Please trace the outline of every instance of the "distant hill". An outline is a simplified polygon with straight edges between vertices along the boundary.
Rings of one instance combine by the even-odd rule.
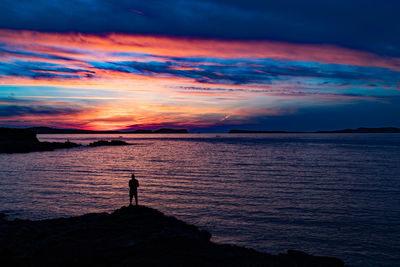
[[[138,134],[144,134],[153,133],[153,131],[151,130],[146,130],[140,129],[140,130],[121,132],[122,133],[131,134],[129,133]]]
[[[302,132],[282,131],[267,131],[247,130],[241,130],[233,129],[235,130],[230,130],[229,133],[400,133],[400,128],[391,127],[375,128],[371,128],[361,127],[357,129],[350,129],[338,130],[326,131],[306,132]]]
[[[164,133],[187,133],[189,132],[185,129],[172,129],[164,128],[157,130],[154,131],[150,130],[143,130],[143,129],[131,131],[93,131],[89,130],[71,129],[62,129],[47,127],[31,127],[25,129],[36,133],[37,134],[141,134]]]
[[[342,130],[326,131],[318,131],[315,133],[400,133],[400,128],[389,127],[377,128],[369,128],[361,127],[357,129],[346,129]]]
[[[234,130],[230,130],[229,133],[300,133],[302,132],[297,132],[281,131],[269,131],[253,130],[244,130],[232,129]]]
[[[175,129],[164,128],[157,130],[152,133],[187,133],[189,132],[185,129]]]

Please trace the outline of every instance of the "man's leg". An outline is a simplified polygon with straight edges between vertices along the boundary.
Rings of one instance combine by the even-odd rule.
[[[133,194],[130,193],[130,205],[131,207],[132,203]]]
[[[137,193],[134,194],[135,198],[135,202],[137,206],[138,204],[138,198]]]

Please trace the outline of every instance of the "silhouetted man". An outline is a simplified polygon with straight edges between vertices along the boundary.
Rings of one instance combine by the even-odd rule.
[[[132,205],[132,201],[133,195],[135,198],[135,202],[137,206],[138,204],[137,188],[139,187],[139,183],[137,179],[135,179],[135,175],[133,173],[132,176],[131,180],[129,180],[130,198],[130,205]]]

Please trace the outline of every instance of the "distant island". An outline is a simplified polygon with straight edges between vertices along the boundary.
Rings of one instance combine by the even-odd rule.
[[[362,128],[354,129],[335,130],[333,131],[318,131],[315,133],[400,133],[400,128],[390,127],[376,128],[372,128],[360,127]]]
[[[143,206],[129,206],[120,208],[112,213],[93,213],[80,216],[37,221],[23,220],[16,219],[11,221],[5,220],[5,214],[0,214],[0,253],[3,266],[289,266],[344,266],[344,262],[336,257],[313,256],[300,251],[290,250],[286,253],[274,255],[243,247],[212,242],[210,233],[172,217],[164,215],[160,211]]]
[[[282,131],[270,131],[254,130],[244,130],[232,129],[234,130],[230,130],[229,133],[305,133],[303,132],[298,132]]]
[[[234,129],[229,131],[229,133],[400,133],[400,128],[390,127],[377,128],[373,128],[359,127],[361,128],[353,129],[335,130],[329,131],[325,131],[305,132],[283,131],[268,131],[248,130],[242,130]]]
[[[184,129],[175,129],[164,128],[157,130],[153,131],[153,133],[188,133],[188,130]],[[137,131],[133,132],[134,133]]]
[[[131,131],[121,131],[123,130],[115,131],[94,131],[90,130],[72,129],[63,129],[47,127],[30,127],[24,129],[32,131],[38,134],[153,134],[176,133],[188,133],[188,129],[177,129],[163,128],[156,130],[148,130],[142,129]]]
[[[28,128],[23,128],[23,129],[32,131],[38,134],[185,134],[189,133],[187,129],[179,129],[163,128],[156,130],[141,129],[129,131],[124,130],[106,131],[98,131],[75,129],[64,129],[48,127],[30,127]],[[355,129],[331,130],[322,130],[309,132],[305,131],[299,131],[265,130],[251,130],[235,129],[229,130],[229,133],[242,134],[252,133],[279,134],[313,133],[400,133],[400,128],[391,127],[371,128],[363,127]]]

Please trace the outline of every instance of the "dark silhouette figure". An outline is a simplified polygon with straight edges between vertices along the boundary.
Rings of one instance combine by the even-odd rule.
[[[136,205],[138,205],[138,201],[137,188],[139,187],[139,183],[137,179],[135,179],[135,175],[133,173],[132,176],[131,180],[129,180],[130,198],[130,207],[132,204],[132,200],[133,196],[135,197],[135,201]]]

